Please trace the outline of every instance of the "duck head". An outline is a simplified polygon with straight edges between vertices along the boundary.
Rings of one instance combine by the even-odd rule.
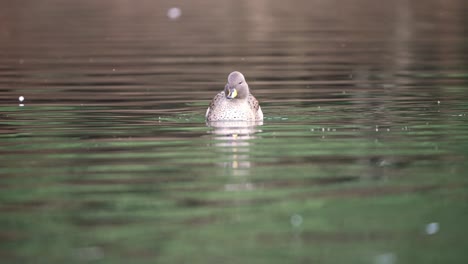
[[[225,87],[224,91],[227,99],[247,99],[249,95],[249,88],[242,73],[238,72],[239,71],[235,71],[231,73],[230,73],[228,77],[228,82]]]

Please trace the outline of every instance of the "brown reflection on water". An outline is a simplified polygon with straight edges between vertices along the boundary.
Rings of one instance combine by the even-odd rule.
[[[428,85],[427,78],[414,78],[414,74],[458,74],[466,65],[466,59],[459,53],[467,53],[464,37],[467,23],[465,1],[407,1],[403,0],[381,3],[368,0],[358,0],[349,2],[296,0],[287,4],[277,1],[226,1],[180,2],[182,16],[176,20],[169,20],[165,12],[175,4],[170,1],[140,1],[136,4],[125,1],[85,1],[65,2],[54,0],[39,1],[23,1],[0,4],[0,51],[2,87],[0,102],[11,104],[18,93],[26,95],[27,104],[45,103],[49,104],[119,105],[123,107],[147,106],[164,111],[168,109],[190,110],[181,106],[186,102],[207,102],[222,85],[226,73],[236,69],[244,72],[262,101],[267,103],[313,101],[331,97],[330,93],[348,91],[372,93],[372,89],[392,88],[391,98],[410,92],[417,96],[421,88],[441,84],[466,84],[466,79],[454,78],[442,78]],[[434,98],[444,100],[446,95],[441,88],[430,88]]]

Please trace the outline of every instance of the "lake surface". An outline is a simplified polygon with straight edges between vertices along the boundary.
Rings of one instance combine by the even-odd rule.
[[[27,0],[0,2],[0,258],[5,263],[468,263],[468,226],[468,4],[463,0],[395,1],[261,1],[92,1]],[[253,94],[259,99],[265,116],[264,124],[205,124],[204,112],[214,95],[223,89],[228,74],[235,70],[243,72]]]

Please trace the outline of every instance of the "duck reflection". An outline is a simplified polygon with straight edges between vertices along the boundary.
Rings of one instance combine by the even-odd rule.
[[[255,134],[261,132],[260,127],[263,123],[263,121],[258,121],[254,122],[248,121],[217,121],[215,122],[207,122],[207,126],[211,128],[210,132],[213,136],[214,142],[213,146],[216,148],[216,152],[218,152],[225,157],[225,161],[219,163],[220,166],[228,168],[229,174],[236,176],[244,176],[249,174],[249,169],[251,168],[252,164],[250,160],[250,156],[251,140],[256,138]]]

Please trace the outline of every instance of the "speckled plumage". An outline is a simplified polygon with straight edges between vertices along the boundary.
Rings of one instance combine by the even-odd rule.
[[[206,121],[259,121],[263,120],[263,114],[258,101],[252,94],[250,94],[248,85],[245,80],[244,76],[239,72],[234,71],[228,76],[228,82],[226,85],[224,90],[216,95],[211,102],[206,112]],[[233,91],[235,92],[233,97],[231,97]]]

